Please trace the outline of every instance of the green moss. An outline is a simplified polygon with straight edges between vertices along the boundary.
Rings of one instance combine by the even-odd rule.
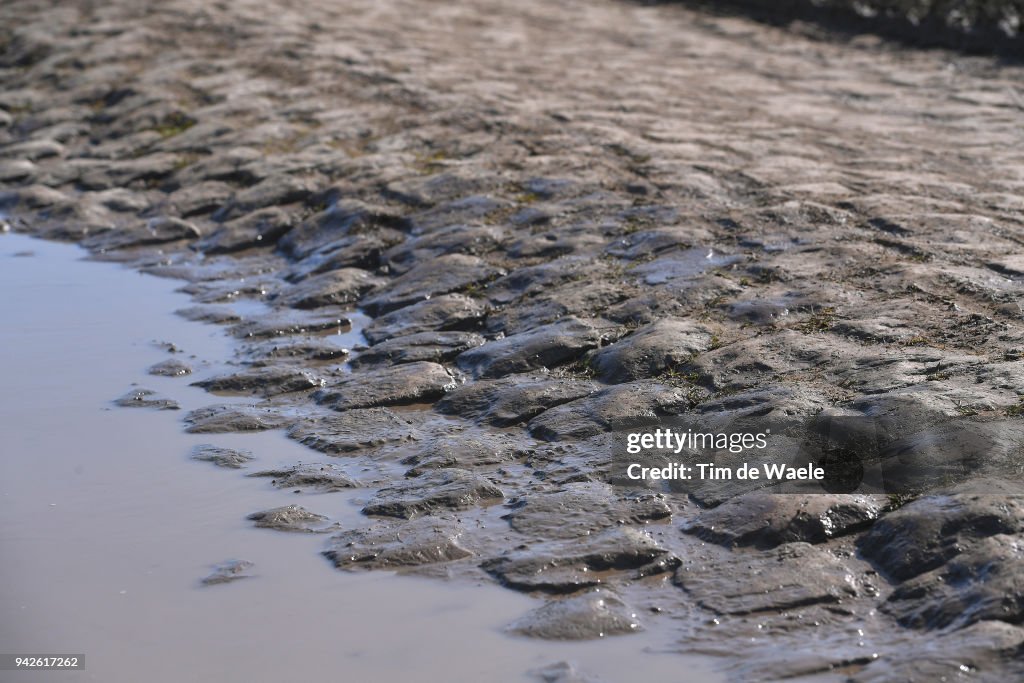
[[[570,373],[576,376],[587,379],[593,379],[596,375],[596,370],[589,359],[585,358],[579,358],[567,366],[566,365],[566,370]]]
[[[829,330],[835,322],[836,314],[834,307],[826,307],[820,311],[813,313],[801,326],[801,330],[805,333],[809,334],[817,332],[823,332]]]
[[[927,345],[931,342],[927,337],[918,335],[905,340],[901,343],[905,346],[918,346]]]
[[[195,120],[183,113],[179,112],[173,112],[166,116],[152,129],[165,139],[178,135],[192,127],[196,124]]]
[[[428,154],[423,154],[417,155],[414,164],[417,171],[422,175],[431,175],[443,169],[446,161],[451,157],[443,150],[439,150]]]
[[[889,493],[888,498],[887,509],[891,511],[898,509],[917,498],[919,494],[905,493]]]

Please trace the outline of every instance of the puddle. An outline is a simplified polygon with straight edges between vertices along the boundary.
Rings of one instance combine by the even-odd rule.
[[[632,273],[642,278],[647,285],[658,285],[677,280],[684,280],[696,278],[708,270],[728,266],[741,260],[740,256],[723,254],[709,248],[694,248],[669,254],[632,268]]]
[[[2,449],[0,475],[0,642],[7,653],[84,653],[85,671],[4,673],[4,681],[217,682],[304,681],[335,677],[355,681],[524,681],[526,671],[567,659],[607,683],[644,677],[700,683],[717,680],[704,659],[646,652],[667,645],[651,637],[623,637],[584,643],[555,643],[508,637],[500,629],[540,602],[489,583],[477,585],[379,573],[353,574],[336,571],[318,554],[325,537],[254,529],[245,516],[251,512],[296,502],[341,524],[355,523],[366,491],[298,496],[245,474],[267,468],[324,458],[277,433],[186,435],[179,420],[187,410],[222,401],[188,383],[223,371],[236,343],[218,326],[186,321],[172,312],[192,304],[174,280],[141,275],[114,264],[84,261],[77,247],[0,234],[0,349]],[[244,470],[225,470],[189,458],[193,446],[201,443],[250,450],[256,459]],[[111,405],[135,383],[181,403],[182,411],[124,410]],[[232,559],[251,560],[253,577],[211,588],[198,585],[216,564]],[[196,374],[185,377],[147,376],[147,367],[173,356],[196,366]],[[161,343],[173,343],[183,352],[170,355]]]

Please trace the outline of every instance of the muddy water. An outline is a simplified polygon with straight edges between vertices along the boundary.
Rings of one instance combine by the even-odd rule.
[[[224,470],[188,459],[192,446],[203,442],[253,451],[252,469],[314,459],[312,453],[276,432],[246,435],[187,435],[179,422],[184,410],[223,401],[187,384],[218,371],[232,355],[231,341],[219,327],[184,321],[172,312],[190,303],[174,281],[139,275],[120,266],[84,261],[78,248],[0,234],[0,427],[0,652],[85,653],[87,669],[77,672],[0,672],[1,681],[179,682],[184,681],[310,681],[330,676],[353,681],[522,681],[529,670],[567,660],[602,681],[662,680],[717,681],[707,661],[656,652],[669,644],[650,633],[586,643],[550,643],[506,636],[501,628],[540,602],[490,584],[472,585],[383,573],[353,574],[335,571],[318,554],[324,537],[254,529],[244,518],[250,512],[296,501],[298,497],[236,470]],[[356,519],[360,492],[302,496],[301,504],[342,524]],[[116,408],[110,403],[137,384],[179,401],[182,412]],[[213,564],[230,559],[254,561],[253,577],[225,585],[200,587]],[[171,356],[161,343],[172,342],[198,371],[190,378],[152,377],[144,369]],[[352,344],[357,329],[337,343]]]

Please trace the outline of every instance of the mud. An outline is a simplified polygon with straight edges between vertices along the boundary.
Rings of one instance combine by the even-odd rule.
[[[533,680],[527,672],[559,665],[585,676],[626,680],[639,656],[657,676],[669,676],[679,667],[680,655],[644,651],[652,642],[630,639],[552,642],[506,636],[504,628],[544,602],[485,581],[438,581],[436,575],[451,562],[426,563],[408,554],[416,525],[432,528],[436,517],[373,522],[374,533],[396,528],[388,554],[371,534],[365,547],[385,559],[409,557],[380,565],[386,572],[338,572],[320,556],[330,534],[286,533],[256,527],[245,515],[296,503],[295,489],[272,484],[278,478],[302,477],[302,506],[339,524],[331,534],[361,529],[367,519],[358,512],[371,490],[335,488],[347,476],[370,488],[382,486],[395,470],[375,471],[351,461],[309,462],[309,451],[280,431],[192,435],[181,431],[180,412],[156,410],[128,411],[110,406],[110,396],[146,376],[147,367],[168,358],[189,358],[199,378],[218,375],[232,366],[234,343],[219,328],[185,322],[171,313],[188,299],[171,290],[181,283],[139,276],[115,265],[83,262],[79,249],[9,234],[0,237],[0,283],[20,296],[5,300],[2,366],[8,392],[0,403],[6,447],[0,466],[0,538],[9,558],[0,569],[0,639],[21,652],[60,642],[89,655],[86,671],[33,672],[28,678],[41,681],[103,680],[118,683],[217,679],[223,681],[315,679],[344,657],[346,674],[362,680],[401,680],[413,668],[425,679]],[[176,377],[149,377],[150,386],[175,397],[185,411],[204,406],[210,395]],[[252,456],[246,470],[220,469],[192,462],[189,454],[203,444]],[[720,681],[704,657],[684,658],[701,681]],[[420,549],[429,554],[439,538],[422,531]],[[282,629],[287,630],[288,653],[281,653]],[[470,640],[474,650],[452,658]],[[435,578],[410,576],[413,570]]]
[[[241,469],[254,458],[251,452],[215,446],[211,444],[200,444],[194,448],[191,455],[192,459],[211,463],[217,466],[232,469]]]
[[[245,560],[231,560],[216,566],[213,572],[201,580],[202,585],[207,586],[218,585],[235,581],[253,576],[249,571],[254,565],[253,563]]]
[[[196,383],[227,398],[184,409],[185,431],[197,434],[273,431],[338,461],[343,471],[326,475],[304,461],[265,471],[276,487],[360,494],[361,516],[340,519],[295,505],[268,507],[250,521],[276,530],[332,532],[326,555],[338,568],[407,568],[460,581],[485,580],[554,600],[515,628],[532,636],[570,638],[638,631],[631,616],[652,608],[639,639],[667,633],[673,651],[711,654],[736,677],[872,681],[912,675],[1010,680],[1018,673],[1020,512],[1014,492],[987,493],[988,481],[1019,461],[1021,318],[1024,166],[1019,66],[942,51],[913,51],[869,37],[829,42],[802,33],[677,6],[595,1],[442,4],[403,2],[314,3],[298,11],[270,0],[219,6],[178,0],[156,6],[59,7],[11,1],[2,8],[0,202],[15,230],[84,244],[96,257],[179,280],[194,302],[181,316],[219,326],[236,341],[234,365]],[[967,418],[997,447],[956,464],[911,498],[840,494],[771,498],[724,488],[697,494],[610,487],[611,431],[626,418],[687,416],[726,421],[740,417],[793,420],[821,412],[877,418],[889,426],[917,424],[934,436]],[[134,387],[118,405],[178,408],[171,386],[167,397]],[[571,666],[537,674],[572,681]],[[913,458],[931,453],[920,443],[905,443]]]

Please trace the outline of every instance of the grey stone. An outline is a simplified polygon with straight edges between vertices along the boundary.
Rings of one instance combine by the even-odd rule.
[[[649,257],[654,254],[671,249],[684,248],[690,245],[693,239],[692,229],[684,230],[680,228],[665,228],[661,229],[644,230],[618,237],[604,248],[605,253],[615,257],[630,260]]]
[[[151,206],[151,202],[144,194],[128,190],[124,188],[116,188],[96,193],[96,200],[106,208],[114,211],[137,214],[145,210]]]
[[[89,162],[81,166],[78,182],[84,189],[97,191],[127,186],[137,182],[158,182],[173,174],[179,163],[179,158],[173,154],[151,154],[135,159],[122,159],[115,162],[105,161]]]
[[[576,400],[553,407],[531,420],[528,424],[531,435],[549,441],[557,441],[587,438],[613,429],[626,420],[637,418],[652,418],[665,415],[677,415],[689,408],[689,399],[685,391],[664,384],[647,381],[639,381],[610,387]]]
[[[504,231],[494,226],[480,226],[452,225],[436,231],[407,240],[393,246],[382,254],[383,261],[393,273],[399,274],[407,271],[418,263],[427,262],[443,255],[456,253],[474,255],[482,255],[496,249],[504,236]]]
[[[183,376],[191,374],[194,371],[190,365],[182,361],[175,359],[169,359],[153,365],[148,368],[147,372],[152,375],[160,376],[173,377]]]
[[[517,635],[554,640],[586,640],[633,633],[643,630],[635,611],[611,591],[599,588],[566,598],[552,601],[534,610],[508,626],[507,630]]]
[[[277,206],[304,201],[312,194],[315,188],[311,180],[283,174],[269,177],[235,195],[229,203],[215,214],[217,220],[228,220],[265,207]]]
[[[463,385],[448,394],[434,406],[441,413],[474,418],[498,427],[505,427],[524,422],[548,409],[589,395],[600,389],[601,385],[595,382],[526,374],[509,376],[495,380],[481,380]]]
[[[231,333],[238,338],[266,338],[293,335],[306,335],[347,328],[351,328],[351,322],[346,318],[337,315],[309,314],[291,313],[293,314],[273,314],[250,320],[245,320],[231,328]]]
[[[496,502],[504,498],[504,493],[492,482],[486,478],[465,470],[447,468],[432,471],[414,479],[394,484],[381,489],[377,493],[363,509],[365,515],[410,519],[437,511],[471,509],[489,501]]]
[[[200,237],[200,231],[192,224],[177,218],[165,216],[149,219],[130,228],[120,229],[104,233],[94,238],[86,239],[86,246],[98,250],[111,250],[168,243],[179,240],[192,240]]]
[[[377,344],[399,336],[446,330],[472,330],[486,315],[486,306],[479,300],[460,294],[449,294],[431,298],[383,315],[374,319],[364,330],[364,335],[371,344]]]
[[[306,463],[293,466],[261,471],[253,473],[247,476],[256,477],[272,478],[271,483],[278,489],[290,489],[311,490],[321,492],[331,492],[360,487],[360,483],[351,478],[337,465],[318,463]]]
[[[730,554],[707,563],[697,559],[683,558],[683,564],[676,571],[674,581],[690,595],[698,605],[717,614],[744,615],[798,609],[816,605],[836,604],[858,595],[858,589],[849,570],[842,562],[825,550],[805,543],[789,543],[771,552],[745,555],[740,558]]]
[[[671,516],[671,508],[661,494],[648,493],[619,495],[606,483],[569,483],[553,492],[530,493],[509,503],[513,510],[504,516],[515,531],[535,539],[580,538],[609,527],[625,524],[636,524],[665,519]]]
[[[233,187],[227,183],[216,181],[209,181],[185,185],[168,195],[168,202],[182,218],[187,218],[211,214],[221,207],[229,200],[233,193]]]
[[[484,220],[489,216],[510,207],[510,203],[498,198],[482,195],[470,195],[448,201],[431,208],[413,214],[409,217],[415,230],[421,232],[431,232],[454,224],[475,223]]]
[[[248,572],[255,564],[245,560],[230,560],[215,566],[214,571],[200,581],[203,586],[219,585],[242,579],[253,576]]]
[[[696,355],[709,349],[712,341],[712,334],[706,327],[685,320],[663,319],[642,327],[632,334],[597,352],[591,360],[591,364],[604,381],[616,383],[655,377],[684,366]]]
[[[438,436],[427,440],[417,447],[415,453],[402,459],[401,464],[413,466],[406,472],[406,477],[416,477],[437,469],[452,468],[467,469],[492,466],[512,461],[519,441],[510,435],[468,431]]]
[[[493,336],[503,335],[508,336],[523,333],[568,317],[593,318],[601,316],[628,297],[629,287],[620,282],[612,281],[595,281],[588,277],[582,280],[555,285],[531,296],[525,297],[491,314],[486,321],[485,331]],[[598,271],[592,277],[601,278],[605,275]],[[609,336],[610,341],[618,334]]]
[[[895,580],[905,580],[937,568],[982,539],[997,535],[1012,535],[1024,532],[1024,500],[1021,496],[955,494],[925,497],[911,502],[880,519],[859,542],[861,553],[874,562]]]
[[[210,444],[201,444],[194,447],[190,458],[201,461],[210,462],[220,467],[235,469],[239,469],[254,458],[251,452],[215,446]]]
[[[492,378],[544,368],[551,368],[572,361],[588,350],[597,347],[607,338],[609,331],[606,326],[571,317],[532,330],[493,341],[465,352],[457,358],[458,365],[478,378]]]
[[[247,519],[254,521],[256,527],[281,531],[322,533],[329,530],[321,527],[329,520],[325,516],[313,513],[298,505],[288,505],[253,513],[247,516]]]
[[[364,307],[375,316],[424,301],[436,296],[448,294],[483,284],[503,274],[502,270],[494,267],[477,257],[460,254],[449,254],[417,265],[393,280],[363,302]]]
[[[21,159],[4,159],[0,161],[0,182],[9,183],[19,182],[24,183],[30,182],[36,178],[38,171],[36,165],[29,160]]]
[[[438,398],[456,387],[456,381],[442,365],[429,362],[415,362],[376,370],[353,373],[317,392],[314,397],[317,402],[336,410],[407,404],[430,401]]]
[[[236,373],[219,376],[195,382],[191,385],[201,387],[210,392],[232,394],[253,395],[267,397],[299,391],[307,391],[323,387],[324,381],[308,370],[284,367],[268,367],[247,369]]]
[[[1008,535],[998,534],[981,539],[948,561],[941,567],[916,576],[899,585],[889,597],[883,607],[885,612],[897,618],[903,626],[931,629],[961,628],[979,621],[996,620],[1019,624],[1024,616],[1024,577],[1019,570],[1024,556],[1024,535]]]
[[[153,408],[163,410],[176,410],[180,408],[179,402],[170,399],[164,398],[152,390],[142,388],[138,388],[131,391],[114,401],[114,404],[120,407],[145,408]]]
[[[385,408],[349,409],[339,414],[319,415],[298,418],[289,428],[287,434],[291,438],[314,450],[333,455],[342,455],[370,449],[392,443],[401,443],[411,440],[417,433],[415,423]]]
[[[190,433],[219,433],[260,431],[283,428],[289,423],[288,419],[273,409],[250,405],[232,404],[210,406],[194,410],[185,415],[186,431]]]
[[[995,683],[1020,679],[1024,672],[1019,655],[1024,639],[1024,629],[999,621],[981,621],[963,629],[934,632],[923,638],[895,638],[884,655],[872,659],[850,677],[851,683],[888,683],[892,681],[926,680],[930,681],[955,680],[969,675],[976,680]]]
[[[446,331],[442,332],[425,332],[407,335],[381,342],[359,353],[351,362],[352,368],[360,368],[383,364],[397,364],[424,361],[439,363],[451,360],[464,351],[482,345],[485,341],[481,335],[471,332]]]
[[[275,302],[295,308],[310,309],[333,305],[347,305],[357,303],[362,296],[380,286],[384,281],[363,270],[356,268],[343,268],[310,277],[282,291],[274,298]]]
[[[331,537],[323,554],[338,568],[396,569],[456,561],[473,556],[471,552],[458,543],[463,531],[462,527],[456,523],[425,517],[412,520],[379,525],[365,530],[350,530]]]
[[[197,243],[196,247],[207,254],[224,254],[259,247],[271,248],[294,225],[294,217],[279,208],[271,207],[254,211],[234,220],[225,223]],[[193,207],[191,213],[198,213],[197,208]]]
[[[241,316],[237,313],[227,307],[221,307],[214,305],[198,305],[175,310],[176,314],[190,321],[214,324],[220,324],[235,323],[241,321]]]
[[[272,341],[246,346],[244,350],[245,355],[253,359],[254,364],[270,364],[283,361],[329,361],[342,359],[349,355],[349,350],[328,341],[311,341]]]
[[[341,239],[364,232],[372,232],[377,229],[405,230],[408,226],[407,220],[386,207],[370,205],[357,201],[333,202],[329,207],[302,222],[281,240],[281,247],[287,254],[298,259],[303,259],[323,248],[336,243]]]
[[[886,505],[885,497],[859,494],[829,494],[807,495],[752,492],[733,498],[714,508],[703,511],[684,526],[685,531],[706,540],[726,546],[754,546],[760,548],[772,548],[781,544],[795,542],[823,543],[832,538],[848,534],[869,526],[880,516]]]
[[[378,269],[381,265],[382,252],[387,248],[401,241],[404,237],[403,233],[383,228],[379,233],[347,235],[325,245],[308,255],[288,270],[286,276],[289,281],[298,282],[313,275],[345,268],[359,268],[372,271]]]
[[[9,158],[15,158],[26,159],[30,161],[64,156],[66,152],[65,147],[54,140],[42,139],[31,139],[25,141],[7,145],[0,147],[0,155]]]
[[[485,561],[480,566],[507,586],[518,590],[557,593],[573,593],[583,588],[599,586],[617,576],[632,578],[661,574],[674,568],[680,562],[670,552],[655,542],[649,535],[629,527],[617,527],[580,539],[557,540],[526,545]]]
[[[596,683],[598,679],[590,677],[581,672],[572,664],[562,661],[538,669],[534,669],[528,672],[531,677],[543,683]]]

